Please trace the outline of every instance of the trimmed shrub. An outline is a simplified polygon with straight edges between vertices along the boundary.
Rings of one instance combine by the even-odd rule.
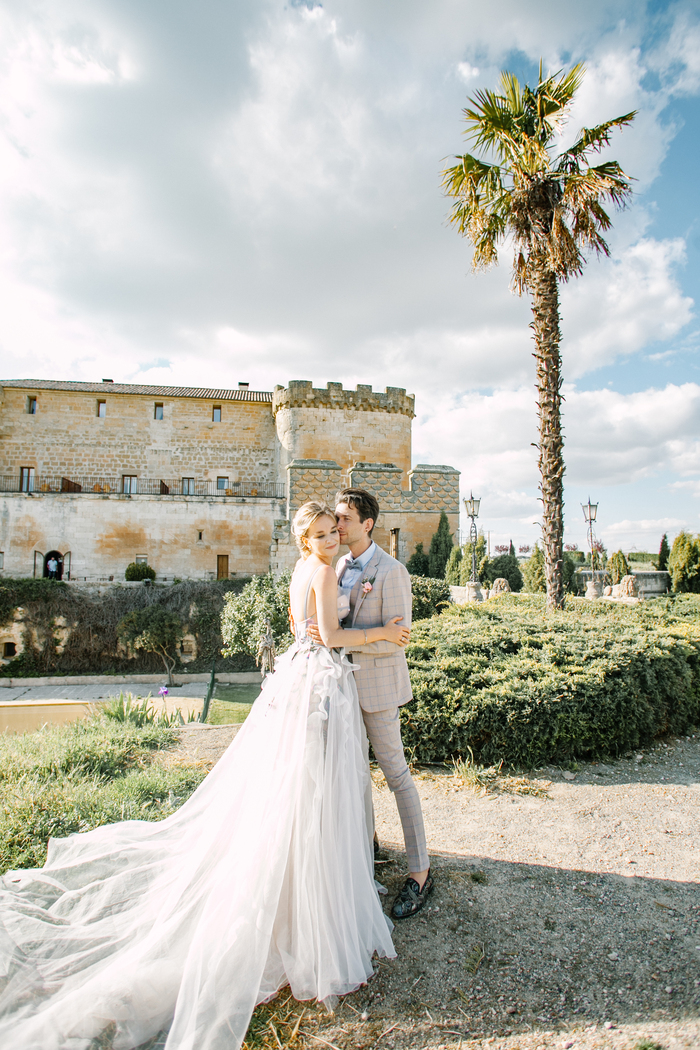
[[[412,597],[412,618],[414,622],[430,618],[438,613],[447,605],[451,603],[449,585],[446,581],[411,575]]]
[[[668,567],[671,577],[674,592],[700,593],[700,538],[685,532],[680,532],[674,541],[669,558]]]
[[[429,577],[430,562],[428,554],[425,553],[423,543],[419,542],[416,546],[415,552],[407,561],[406,566],[409,574],[424,577]]]
[[[127,567],[125,571],[125,581],[132,582],[142,581],[147,579],[153,581],[156,577],[156,572],[149,564],[132,562]]]
[[[429,576],[436,579],[444,579],[446,566],[454,545],[450,531],[448,518],[445,512],[441,511],[438,527],[431,539],[429,551]]]
[[[488,765],[502,761],[516,766],[531,767],[550,761],[619,754],[650,743],[658,734],[683,732],[700,720],[700,602],[697,598],[663,599],[631,607],[571,599],[565,611],[546,616],[544,598],[502,595],[483,605],[452,606],[439,616],[416,625],[407,652],[415,702],[401,709],[403,740],[418,762],[445,762],[472,751],[476,761]]]
[[[544,553],[537,543],[536,544],[528,561],[524,563],[522,572],[524,587],[525,591],[531,593],[546,593],[546,583]]]
[[[623,577],[630,574],[630,566],[622,550],[618,550],[612,554],[608,560],[606,568],[612,580],[612,584],[619,584]]]
[[[517,558],[514,554],[503,554],[491,559],[486,559],[481,567],[480,574],[481,581],[490,587],[494,580],[500,577],[507,579],[512,592],[520,592],[523,587],[523,578]]]
[[[447,583],[453,585],[459,585],[460,575],[460,564],[462,560],[462,551],[460,547],[456,546],[452,549],[445,571],[444,578]]]

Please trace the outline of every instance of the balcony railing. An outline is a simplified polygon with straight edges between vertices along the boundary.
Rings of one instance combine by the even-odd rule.
[[[287,495],[284,483],[265,481],[214,481],[189,478],[165,479],[153,479],[130,476],[105,477],[89,476],[15,476],[0,476],[0,492],[29,492],[39,494],[77,493],[88,494],[118,494],[164,496],[193,496],[254,498],[256,497],[282,499]]]

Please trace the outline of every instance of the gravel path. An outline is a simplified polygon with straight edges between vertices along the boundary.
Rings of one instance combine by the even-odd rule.
[[[437,888],[428,906],[418,917],[396,925],[397,960],[380,960],[370,985],[342,1001],[333,1017],[307,1005],[301,1029],[310,1047],[373,1048],[501,1047],[516,1050],[547,1048],[633,1048],[647,1041],[671,1050],[700,1047],[700,821],[700,733],[617,762],[538,771],[530,777],[484,776],[488,790],[474,784],[473,770],[460,777],[445,768],[422,769],[415,774],[424,809]],[[385,850],[376,874],[394,895],[405,872],[399,822],[391,794],[377,769],[373,773],[377,829]],[[188,727],[182,729],[177,759],[215,762],[238,727]]]

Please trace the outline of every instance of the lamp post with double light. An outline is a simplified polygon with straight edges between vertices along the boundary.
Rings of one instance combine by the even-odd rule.
[[[594,548],[594,536],[593,525],[596,520],[597,514],[598,504],[592,504],[589,497],[588,504],[581,504],[583,511],[585,520],[588,526],[588,540],[591,553],[591,568],[594,572],[596,567],[595,561],[597,552]]]
[[[474,583],[478,583],[477,570],[477,558],[476,554],[477,534],[477,528],[474,520],[478,517],[480,505],[480,499],[475,499],[470,492],[470,497],[463,500],[466,512],[471,519],[470,532],[470,541],[472,552],[472,572],[470,582]]]

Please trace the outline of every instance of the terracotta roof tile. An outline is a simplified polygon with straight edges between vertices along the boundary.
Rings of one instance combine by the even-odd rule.
[[[257,391],[246,389],[198,388],[167,386],[158,386],[104,382],[97,383],[26,379],[28,380],[10,380],[0,381],[0,386],[22,388],[34,390],[57,390],[111,394],[130,394],[169,397],[188,397],[222,401],[235,400],[272,403],[272,391]]]

